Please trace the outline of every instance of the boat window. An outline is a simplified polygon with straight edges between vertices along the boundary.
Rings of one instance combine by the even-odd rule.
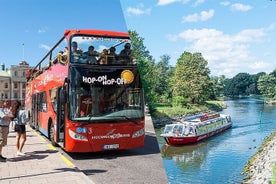
[[[167,134],[172,132],[173,128],[173,126],[171,125],[166,125],[165,128],[164,133]]]

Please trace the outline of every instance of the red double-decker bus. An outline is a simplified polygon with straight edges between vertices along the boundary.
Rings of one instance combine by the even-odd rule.
[[[66,30],[63,36],[32,70],[28,72],[27,81],[25,106],[31,117],[30,126],[39,131],[51,140],[53,145],[58,145],[68,152],[94,152],[110,150],[118,150],[135,148],[144,146],[145,131],[144,95],[140,77],[136,62],[128,47],[132,45],[128,33],[97,30]]]

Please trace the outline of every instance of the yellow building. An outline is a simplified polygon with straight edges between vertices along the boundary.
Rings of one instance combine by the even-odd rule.
[[[17,65],[10,65],[12,66],[8,69],[7,67],[6,69],[4,64],[1,65],[0,78],[0,104],[2,107],[3,102],[8,101],[10,105],[13,101],[21,101],[22,104],[24,104],[25,97],[26,83],[26,72],[31,69],[32,69],[26,61],[22,61]]]

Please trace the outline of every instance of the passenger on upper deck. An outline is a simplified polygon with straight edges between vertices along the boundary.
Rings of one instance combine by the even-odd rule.
[[[107,59],[107,64],[116,64],[116,62],[118,58],[118,54],[116,52],[116,48],[114,47],[110,47],[109,52]]]
[[[75,62],[79,62],[80,58],[82,54],[82,50],[78,48],[78,46],[77,42],[73,41],[71,45],[71,51],[73,58],[72,57],[74,63]]]
[[[88,51],[84,52],[83,55],[84,61],[88,63],[89,64],[97,64],[97,58],[95,57],[99,56],[99,53],[98,52],[94,50],[94,45],[93,47],[92,45],[88,47]]]
[[[101,53],[99,60],[98,58],[98,63],[101,64],[107,64],[108,50],[107,49],[103,49],[102,55]]]
[[[65,46],[63,51],[63,55],[67,55],[69,50],[67,46]]]
[[[123,50],[120,52],[119,57],[120,59],[124,60],[128,63],[132,63],[133,56],[132,53],[131,45],[130,43],[126,43]]]

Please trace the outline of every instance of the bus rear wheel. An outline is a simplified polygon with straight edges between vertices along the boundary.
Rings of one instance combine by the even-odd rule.
[[[50,124],[49,135],[49,140],[50,140],[52,145],[55,146],[57,146],[57,144],[54,139],[54,127],[53,123]]]

